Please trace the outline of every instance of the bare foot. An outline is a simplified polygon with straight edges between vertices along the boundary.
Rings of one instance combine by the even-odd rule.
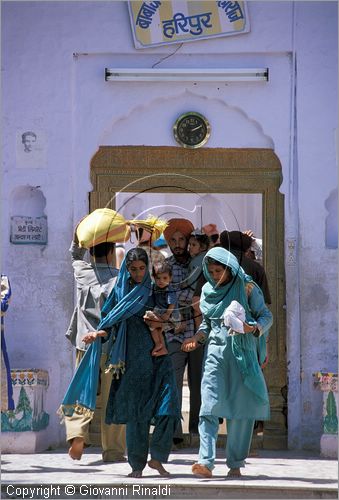
[[[168,351],[165,346],[161,345],[159,346],[155,346],[153,350],[152,351],[152,356],[162,356],[168,354]]]
[[[227,476],[233,478],[238,478],[242,476],[240,469],[241,468],[231,468],[228,473]]]
[[[84,439],[79,437],[77,437],[72,440],[71,447],[70,447],[68,452],[70,457],[74,460],[79,460],[81,459],[84,447]]]
[[[142,477],[142,471],[137,470],[133,470],[132,472],[128,474],[128,477],[133,477],[138,478]]]
[[[160,475],[166,477],[170,476],[170,473],[164,469],[163,465],[158,460],[152,459],[148,461],[148,464],[150,468],[155,469],[159,472]]]
[[[192,467],[192,471],[195,476],[201,478],[211,478],[212,476],[212,471],[207,467],[201,464],[197,463],[194,463]]]

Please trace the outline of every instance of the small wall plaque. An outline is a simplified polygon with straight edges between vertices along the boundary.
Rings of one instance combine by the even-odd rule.
[[[14,244],[32,244],[47,245],[47,217],[43,216],[39,217],[13,216],[11,219],[11,227],[10,242]]]

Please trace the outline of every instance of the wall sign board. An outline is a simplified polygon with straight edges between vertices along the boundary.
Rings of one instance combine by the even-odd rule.
[[[34,244],[47,245],[47,216],[37,217],[13,216],[11,219],[11,225],[10,242],[14,244]]]
[[[162,0],[164,1],[129,1],[128,5],[135,47],[139,49],[157,45],[188,42],[213,37],[229,36],[249,32],[250,27],[246,2],[242,1],[202,1],[198,0],[178,1]]]

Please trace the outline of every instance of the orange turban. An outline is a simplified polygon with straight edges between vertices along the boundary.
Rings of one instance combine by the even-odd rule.
[[[167,242],[169,241],[169,240],[175,232],[179,231],[180,232],[188,239],[190,235],[194,230],[194,226],[193,225],[189,220],[181,218],[173,218],[168,221],[168,225],[164,231],[164,236]]]

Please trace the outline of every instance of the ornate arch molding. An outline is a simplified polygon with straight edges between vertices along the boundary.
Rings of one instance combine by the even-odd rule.
[[[267,133],[260,122],[248,113],[246,109],[226,101],[219,97],[212,97],[185,89],[184,91],[175,91],[171,94],[166,96],[162,95],[142,102],[127,110],[124,114],[116,115],[107,122],[97,144],[108,145],[125,144],[126,132],[132,134],[140,144],[147,144],[154,139],[150,136],[148,128],[143,128],[139,125],[150,119],[147,113],[151,110],[158,118],[159,129],[166,135],[168,120],[173,120],[173,113],[176,109],[177,116],[186,108],[197,109],[209,109],[211,119],[216,110],[222,119],[223,126],[215,127],[213,134],[217,141],[215,147],[221,145],[225,148],[225,141],[229,135],[230,129],[234,129],[234,122],[243,132],[240,136],[236,134],[229,140],[236,141],[231,145],[236,148],[251,147],[269,148],[274,149],[273,139]],[[121,131],[120,126],[129,128]]]
[[[285,301],[284,248],[284,196],[278,191],[282,181],[282,171],[279,159],[271,149],[239,149],[205,148],[197,150],[188,150],[176,147],[132,146],[101,146],[91,160],[91,181],[94,189],[89,195],[89,211],[106,206],[115,209],[115,193],[120,191],[135,192],[149,191],[169,193],[197,192],[208,193],[261,193],[263,201],[263,215],[264,265],[268,276],[272,299],[271,310],[274,316],[274,324],[270,332],[269,349],[269,363],[264,373],[269,387],[271,407],[271,420],[265,424],[263,444],[265,448],[280,449],[287,447],[286,402],[287,390]]]

